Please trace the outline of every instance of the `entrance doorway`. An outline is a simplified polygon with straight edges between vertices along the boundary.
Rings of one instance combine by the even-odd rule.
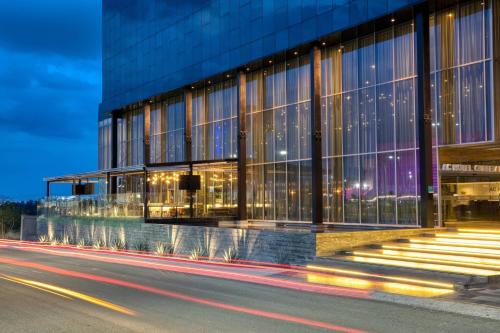
[[[500,227],[500,146],[496,143],[482,143],[484,144],[439,147],[439,191],[440,215],[443,226],[464,226],[468,224],[478,225],[482,224]]]
[[[442,216],[444,222],[500,222],[500,177],[447,176],[443,176],[441,180]]]

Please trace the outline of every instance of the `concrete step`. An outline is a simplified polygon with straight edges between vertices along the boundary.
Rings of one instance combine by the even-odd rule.
[[[469,239],[447,238],[443,237],[432,237],[429,236],[425,237],[413,237],[406,239],[400,239],[396,241],[403,243],[411,243],[428,244],[450,246],[454,246],[470,248],[476,248],[496,250],[500,250],[500,242],[492,241],[479,240]]]
[[[467,274],[462,271],[458,272],[452,272],[440,270],[432,270],[415,267],[406,267],[395,261],[382,263],[370,261],[363,261],[364,257],[356,257],[356,259],[352,256],[334,256],[332,257],[325,257],[317,258],[308,265],[308,267],[317,267],[356,271],[360,271],[365,273],[406,279],[409,281],[417,280],[447,285],[455,289],[466,289],[475,286],[483,286],[500,282],[500,275]],[[414,283],[417,285],[423,285],[420,283]]]
[[[440,238],[449,239],[472,240],[479,241],[480,244],[483,241],[487,241],[487,244],[490,243],[493,245],[500,246],[500,234],[490,234],[492,235],[482,233],[462,232],[434,232],[432,233],[424,233],[423,236],[426,237]]]
[[[500,250],[490,249],[482,249],[467,247],[462,247],[443,245],[436,245],[412,243],[392,242],[387,243],[379,244],[375,248],[387,249],[391,250],[404,251],[416,251],[421,253],[450,255],[454,255],[467,256],[475,258],[483,258],[500,259]]]
[[[352,252],[352,257],[365,257],[382,259],[386,260],[401,261],[418,264],[423,264],[422,267],[430,267],[424,269],[439,269],[452,272],[466,271],[483,275],[491,275],[500,274],[500,264],[498,260],[494,259],[483,259],[464,256],[441,255],[435,254],[430,254],[415,252],[399,251],[382,249],[380,250],[356,250]]]

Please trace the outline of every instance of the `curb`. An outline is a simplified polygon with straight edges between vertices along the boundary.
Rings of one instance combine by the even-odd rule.
[[[465,315],[496,320],[500,321],[500,307],[497,307],[474,303],[470,303],[447,300],[432,299],[426,298],[420,298],[409,296],[404,296],[391,294],[380,292],[373,292],[371,299],[386,302],[417,307],[432,310]]]

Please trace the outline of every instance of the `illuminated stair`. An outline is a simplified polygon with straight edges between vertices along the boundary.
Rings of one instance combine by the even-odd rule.
[[[426,232],[418,236],[372,244],[362,248],[357,248],[339,252],[337,255],[317,259],[313,264],[319,266],[358,269],[368,272],[375,272],[388,275],[403,274],[408,278],[427,279],[431,278],[453,284],[455,288],[467,288],[474,285],[483,285],[500,283],[500,229],[463,228],[438,230],[430,233]]]

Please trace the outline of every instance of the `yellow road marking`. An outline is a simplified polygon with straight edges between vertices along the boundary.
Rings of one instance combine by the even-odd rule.
[[[34,289],[40,290],[48,293],[53,294],[66,299],[73,300],[73,298],[66,296],[56,292],[39,287],[28,284],[5,276],[0,276],[0,280],[1,279],[15,283],[30,287]]]
[[[51,291],[56,294],[63,294],[100,306],[120,313],[132,316],[136,314],[131,310],[126,308],[106,301],[101,299],[97,298],[84,294],[68,289],[36,281],[18,278],[11,276],[5,275],[3,276],[15,282],[29,286],[37,289],[41,289],[45,291]]]

